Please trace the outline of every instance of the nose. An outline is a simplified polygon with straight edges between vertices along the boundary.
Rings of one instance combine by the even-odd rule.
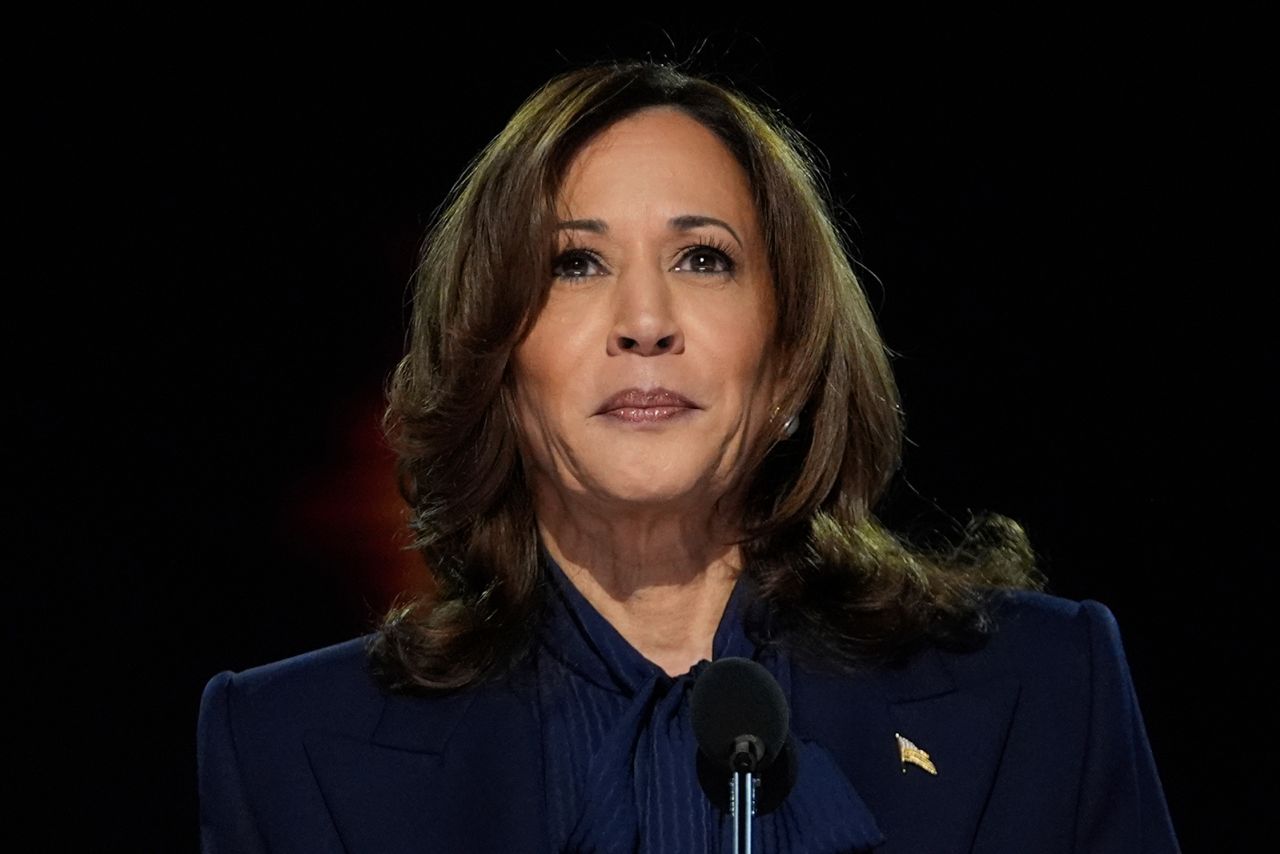
[[[632,352],[647,356],[680,353],[684,351],[683,333],[675,313],[669,285],[660,271],[631,272],[616,278],[616,319],[610,334],[607,348],[610,355]]]

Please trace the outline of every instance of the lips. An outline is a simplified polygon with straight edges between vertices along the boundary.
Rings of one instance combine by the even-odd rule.
[[[659,387],[648,390],[632,388],[621,391],[606,400],[597,411],[597,415],[620,409],[677,408],[699,409],[698,405],[679,393]]]

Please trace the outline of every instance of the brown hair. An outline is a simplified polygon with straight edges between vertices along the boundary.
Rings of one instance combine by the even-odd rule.
[[[900,466],[903,420],[888,354],[851,263],[812,150],[781,114],[726,86],[661,61],[603,62],[560,74],[531,95],[497,136],[470,162],[426,235],[417,272],[408,351],[389,379],[383,427],[398,456],[398,484],[432,583],[426,591],[395,603],[385,616],[369,647],[376,675],[391,690],[455,689],[505,671],[526,652],[542,601],[542,566],[531,497],[523,471],[512,399],[511,353],[535,320],[547,296],[556,219],[555,194],[574,154],[598,132],[642,108],[664,105],[679,108],[716,133],[743,166],[753,188],[777,295],[777,346],[785,385],[780,411],[800,414],[800,429],[787,439],[775,431],[751,449],[745,463],[744,568],[787,643],[814,658],[851,667],[897,659],[926,640],[969,646],[990,631],[989,592],[1001,588],[1044,588],[1026,534],[1016,522],[995,513],[971,522],[960,545],[929,552],[890,532],[871,512]]]

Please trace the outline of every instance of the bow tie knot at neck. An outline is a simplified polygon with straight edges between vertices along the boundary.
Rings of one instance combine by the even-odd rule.
[[[598,613],[552,561],[553,595],[538,663],[538,700],[542,718],[548,818],[557,850],[578,852],[690,851],[721,852],[733,849],[732,818],[705,795],[698,778],[699,750],[692,719],[691,690],[713,661],[703,659],[675,678],[638,652]],[[780,806],[766,815],[757,814],[753,838],[760,852],[832,854],[867,851],[884,841],[872,815],[827,749],[792,734],[787,747],[792,751],[797,782]],[[714,639],[712,659],[739,657],[755,660],[771,672],[790,701],[791,671],[789,657],[777,647],[757,649],[742,626],[748,589],[740,582],[731,596]]]

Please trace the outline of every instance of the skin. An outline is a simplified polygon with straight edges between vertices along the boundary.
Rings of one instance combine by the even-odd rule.
[[[514,354],[515,398],[523,452],[542,541],[578,589],[634,648],[672,677],[685,673],[698,661],[712,658],[712,639],[742,565],[739,547],[725,544],[733,534],[738,498],[726,494],[751,439],[773,428],[775,297],[763,238],[747,175],[718,137],[686,114],[672,107],[654,107],[617,122],[581,150],[571,164],[557,198],[562,220],[602,219],[607,233],[569,227],[559,232],[560,249],[588,250],[573,257],[558,254],[547,304]],[[677,391],[700,406],[668,422],[633,425],[596,412],[606,399],[622,389],[657,386]],[[702,225],[686,230],[671,227],[670,218],[688,214],[716,217],[731,226]],[[709,249],[690,250],[711,240],[731,248],[731,259]],[[712,507],[724,495],[719,514]]]

